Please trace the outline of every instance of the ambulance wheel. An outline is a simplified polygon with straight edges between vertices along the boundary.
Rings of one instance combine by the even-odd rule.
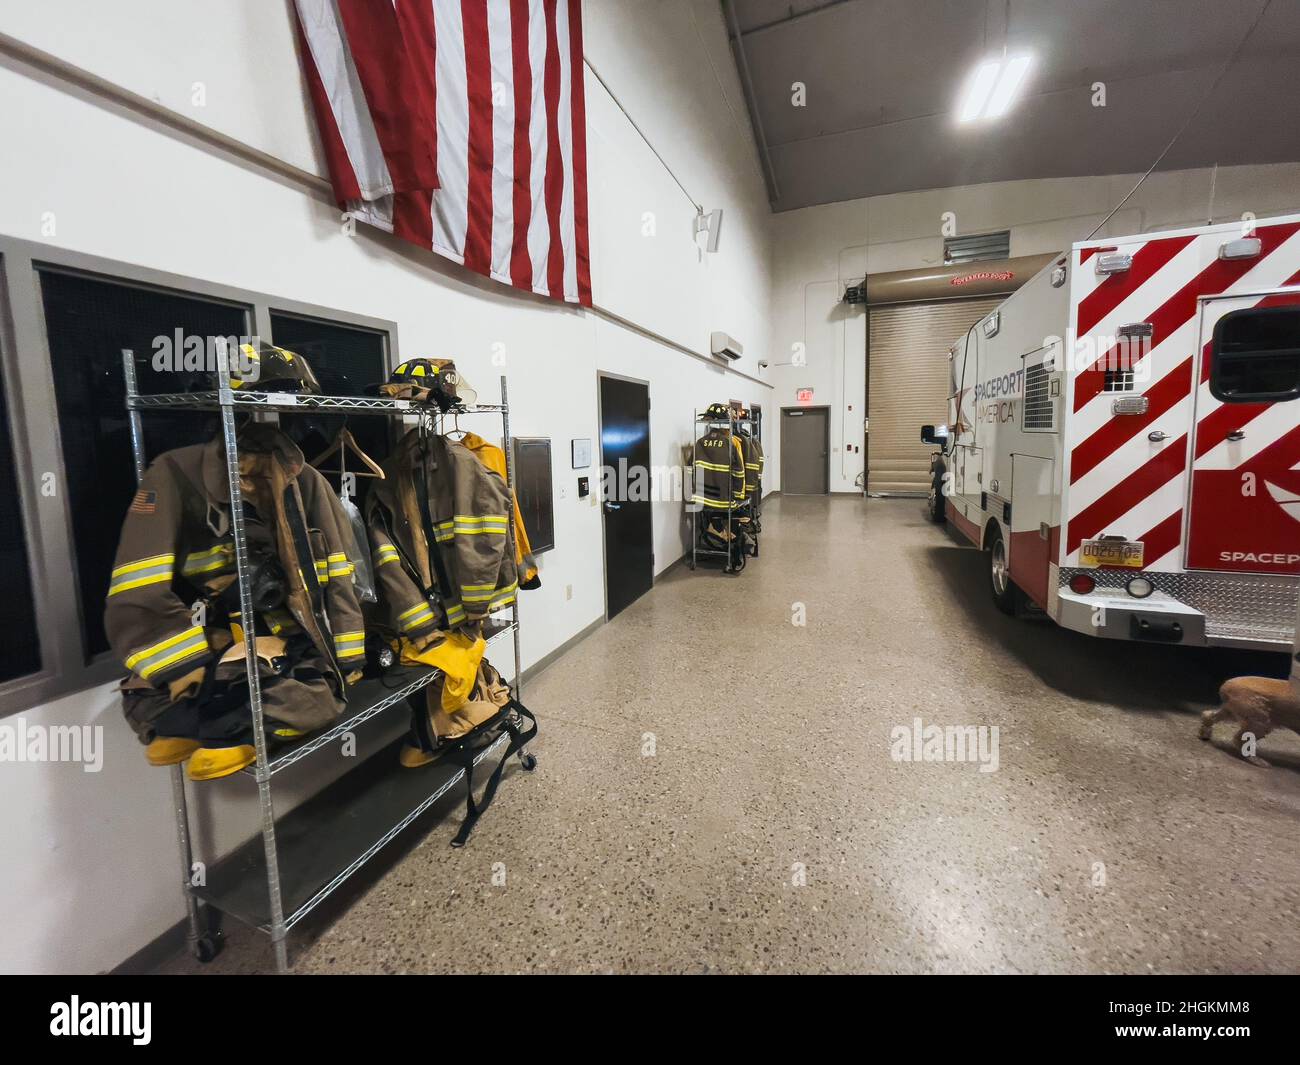
[[[999,528],[996,523],[990,533],[986,550],[989,560],[990,590],[995,604],[1002,613],[1013,615],[1017,612],[1019,590],[1011,579],[1006,545]]]
[[[520,757],[520,763],[522,768],[528,772],[534,772],[537,766],[537,760],[535,756],[527,752],[521,752]]]
[[[195,946],[195,956],[200,963],[206,964],[212,962],[221,952],[225,942],[219,933],[208,933],[197,940]]]
[[[927,512],[929,520],[934,523],[943,523],[945,519],[945,500],[942,493],[940,476],[936,475],[932,480],[929,491]]]

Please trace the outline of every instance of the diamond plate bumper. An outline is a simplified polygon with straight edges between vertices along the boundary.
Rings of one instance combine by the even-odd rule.
[[[1151,571],[1060,568],[1059,577],[1060,623],[1084,633],[1130,639],[1130,616],[1150,611],[1160,617],[1183,617],[1183,644],[1290,651],[1295,637],[1297,598],[1300,593],[1300,577],[1288,576],[1194,572],[1171,573]],[[1157,591],[1145,601],[1126,595],[1125,583],[1138,574],[1152,582]],[[1069,578],[1084,571],[1098,583],[1096,592],[1081,597],[1068,589]],[[1119,615],[1100,627],[1094,624],[1094,607],[1103,605]]]

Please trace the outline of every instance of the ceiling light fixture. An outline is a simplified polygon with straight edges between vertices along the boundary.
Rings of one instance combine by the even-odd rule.
[[[1032,58],[1026,54],[1005,61],[993,60],[981,63],[969,80],[958,110],[958,122],[967,123],[979,119],[999,118],[1010,110],[1032,64]]]

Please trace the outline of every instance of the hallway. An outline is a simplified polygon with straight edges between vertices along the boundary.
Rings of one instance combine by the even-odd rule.
[[[1197,716],[1229,675],[1285,669],[1278,657],[1092,641],[1040,621],[1007,619],[989,603],[982,557],[924,519],[920,500],[772,497],[765,508],[762,556],[737,577],[677,565],[641,600],[527,685],[524,699],[541,721],[535,776],[513,769],[466,850],[450,850],[451,822],[413,828],[405,855],[290,936],[290,960],[298,972],[714,972],[757,971],[1050,972],[1294,972],[1300,961],[1300,740],[1276,733],[1261,746],[1274,769],[1254,770],[1226,751],[1227,725],[1206,745],[1196,739]],[[890,730],[921,717],[925,724],[999,726],[999,768],[891,760]],[[228,949],[211,967],[177,959],[168,971],[232,972],[266,966],[265,941],[232,928]],[[505,886],[493,885],[496,863],[504,863]]]

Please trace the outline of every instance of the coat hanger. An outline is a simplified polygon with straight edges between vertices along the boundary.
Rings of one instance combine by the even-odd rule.
[[[452,413],[453,423],[453,428],[445,434],[449,439],[460,440],[469,434],[459,426],[459,409],[453,409]]]
[[[386,475],[381,467],[364,452],[345,423],[330,446],[310,463],[319,470],[323,461],[336,453],[340,454],[340,473],[346,472],[347,451],[351,451],[361,462],[364,469],[353,471],[356,476],[384,479]]]

